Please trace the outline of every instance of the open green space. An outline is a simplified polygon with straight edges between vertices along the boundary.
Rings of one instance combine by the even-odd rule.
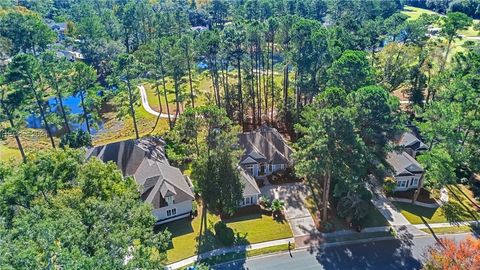
[[[429,208],[409,203],[397,202],[393,202],[394,204],[401,212],[412,224],[433,223],[440,223],[465,221],[478,220],[480,217],[478,210],[466,194],[467,192],[461,193],[463,192],[458,191],[467,187],[458,185],[449,185],[449,202],[438,208]]]
[[[16,159],[20,158],[20,154],[19,150],[14,148],[10,148],[2,144],[0,144],[0,161],[6,161],[12,159]]]
[[[404,6],[404,10],[400,12],[410,17],[407,19],[411,20],[415,20],[417,19],[423,14],[436,15],[434,14],[439,15],[439,14],[433,11],[426,9],[410,6]]]
[[[197,246],[201,223],[200,219],[201,215],[201,211],[199,211],[198,216],[191,220],[187,218],[171,222],[167,224],[160,226],[159,230],[168,229],[172,234],[172,244],[167,251],[167,261],[171,263],[193,256],[193,255],[217,248],[222,247],[222,244],[215,239],[213,235],[213,225],[221,218],[208,212],[207,219],[207,227],[209,231],[206,235],[207,239],[201,247]],[[292,232],[286,220],[276,221],[270,216],[258,213],[259,214],[250,214],[222,220],[241,237],[243,242],[252,244],[262,242],[292,237]]]
[[[461,233],[478,232],[478,228],[477,230],[471,227],[471,226],[464,225],[462,226],[455,226],[447,227],[435,228],[427,229],[429,228],[424,229],[420,229],[423,231],[427,233],[432,234],[432,230],[434,234],[450,234]]]

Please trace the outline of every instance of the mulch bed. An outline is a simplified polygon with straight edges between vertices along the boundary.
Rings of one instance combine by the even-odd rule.
[[[430,197],[430,193],[429,191],[422,188],[418,197],[417,201],[424,203],[432,204],[437,202],[432,198]],[[397,191],[393,193],[392,197],[408,199],[412,199],[416,190],[411,189],[413,190],[403,191]]]
[[[302,179],[295,176],[295,174],[291,168],[290,168],[285,169],[280,171],[277,171],[267,176],[268,181],[272,184],[278,185],[280,184],[291,183],[302,182]]]

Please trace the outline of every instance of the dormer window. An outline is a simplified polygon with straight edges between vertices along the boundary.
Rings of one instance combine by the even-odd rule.
[[[169,206],[174,204],[174,197],[172,194],[171,196],[167,196],[166,195],[165,200]]]

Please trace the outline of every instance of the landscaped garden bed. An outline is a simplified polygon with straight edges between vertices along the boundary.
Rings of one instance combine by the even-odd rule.
[[[297,177],[296,176],[294,172],[291,168],[289,168],[279,171],[277,171],[267,176],[268,181],[272,184],[278,185],[280,184],[291,183],[302,182],[302,179]]]

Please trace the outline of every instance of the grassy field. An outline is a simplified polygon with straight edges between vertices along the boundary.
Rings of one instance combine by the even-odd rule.
[[[395,205],[410,222],[414,224],[421,224],[425,222],[430,223],[440,223],[464,221],[478,220],[480,216],[475,207],[465,194],[468,192],[461,193],[455,186],[451,186],[449,193],[449,202],[438,208],[428,208],[408,203],[394,202]],[[459,185],[457,187],[461,189],[467,189],[463,186]]]
[[[431,10],[415,7],[409,6],[405,6],[403,11],[401,12],[409,17],[408,20],[413,20],[417,19],[423,14],[435,15],[442,16],[442,15],[438,13]],[[463,35],[467,37],[475,37],[480,36],[479,31],[475,30],[473,25],[478,23],[480,22],[480,20],[473,20],[473,24],[466,30],[459,31],[459,34]]]
[[[416,7],[410,6],[405,6],[403,11],[401,12],[409,17],[408,20],[414,20],[418,19],[421,15],[422,14],[428,14],[432,15],[436,14],[439,15],[439,14],[433,11]]]
[[[197,246],[200,229],[200,218],[201,214],[199,211],[199,215],[192,220],[184,219],[168,223],[160,227],[160,230],[167,229],[172,233],[172,244],[169,250],[167,250],[167,259],[169,263],[175,262],[194,255],[200,253],[223,246],[211,234],[207,234],[208,241],[200,247]],[[231,219],[225,219],[227,226],[231,228],[249,243],[255,243],[292,237],[292,233],[287,221],[277,222],[270,216],[259,214],[250,214]],[[208,213],[208,230],[213,231],[213,224],[221,219],[217,216]]]
[[[19,159],[21,158],[19,149],[14,148],[10,148],[2,144],[0,144],[0,161],[6,161],[12,159]]]
[[[475,232],[475,228],[474,230],[471,226],[465,226],[457,226],[445,227],[428,229],[429,228],[423,229],[419,229],[427,233],[432,234],[432,230],[434,234],[449,234],[462,233]]]

